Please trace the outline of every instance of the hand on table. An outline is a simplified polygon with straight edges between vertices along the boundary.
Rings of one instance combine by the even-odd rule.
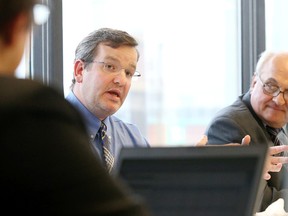
[[[248,135],[247,135],[242,139],[242,143],[241,144],[237,143],[230,143],[223,145],[218,145],[221,146],[234,146],[245,145],[249,145],[249,144],[251,140],[250,136]],[[206,135],[203,135],[201,139],[197,142],[195,146],[206,146],[206,145],[208,146],[210,145],[207,145],[208,141],[208,139]]]

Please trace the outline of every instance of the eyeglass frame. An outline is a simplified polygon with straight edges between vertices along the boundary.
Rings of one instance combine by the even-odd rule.
[[[113,74],[115,74],[119,73],[124,69],[126,76],[127,74],[127,69],[123,68],[120,63],[117,65],[121,66],[117,68],[121,68],[119,70],[115,71],[109,71],[105,66],[109,65],[109,63],[102,61],[98,61],[95,60],[91,61],[83,61],[89,64],[90,63],[96,63],[104,65],[102,67],[103,71]],[[142,76],[140,72],[136,70],[135,70],[132,76],[129,77],[132,78],[138,78]],[[116,65],[110,64],[114,66]]]
[[[265,86],[269,86],[268,84],[263,82],[259,74],[257,72],[256,75],[261,83],[262,85],[262,87],[263,93],[269,96],[276,97],[281,93],[283,93],[283,97],[286,103],[286,101],[288,101],[288,93],[288,89],[287,89],[283,91],[280,90],[280,86],[276,85],[273,87],[277,87],[277,90],[273,93],[268,92],[265,88]],[[287,92],[286,94],[287,96],[286,96],[287,98],[285,98],[285,92]]]

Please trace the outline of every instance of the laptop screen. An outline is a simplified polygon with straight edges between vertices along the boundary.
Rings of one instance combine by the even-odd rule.
[[[158,216],[184,216],[188,215],[203,216],[252,216],[255,211],[258,191],[262,177],[262,172],[267,150],[266,145],[260,146],[229,146],[181,147],[123,148],[120,154],[120,162],[116,172],[128,185],[135,192],[145,200],[153,215]]]

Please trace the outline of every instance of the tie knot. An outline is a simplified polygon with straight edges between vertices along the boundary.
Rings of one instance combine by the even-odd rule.
[[[105,138],[107,131],[107,127],[105,123],[103,122],[101,122],[100,128],[98,133],[100,134],[102,139],[103,139],[104,136]]]
[[[280,131],[281,133],[282,128],[273,128],[269,126],[266,126],[267,131],[270,135],[271,139],[274,144],[274,146],[278,146],[282,145],[281,140],[280,140],[278,135],[279,133]],[[283,152],[282,152],[278,154],[276,155],[278,156],[283,156]]]
[[[103,122],[101,122],[100,129],[101,131],[105,131],[106,132],[107,131],[107,127],[105,123]]]
[[[277,136],[278,134],[281,130],[281,128],[274,128],[267,125],[266,128],[269,134],[274,135],[272,136]]]
[[[107,131],[107,127],[105,123],[103,122],[101,122],[100,129],[106,131]]]

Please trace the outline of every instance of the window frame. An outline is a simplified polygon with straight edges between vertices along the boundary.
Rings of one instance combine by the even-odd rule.
[[[241,82],[242,88],[242,94],[248,91],[250,87],[251,79],[255,70],[256,64],[259,58],[259,56],[265,49],[265,43],[266,45],[265,36],[265,0],[241,0],[241,51],[242,49],[241,58],[241,70],[242,78]]]
[[[28,78],[32,79],[37,80],[45,84],[54,88],[62,94],[64,95],[63,90],[63,45],[62,16],[62,0],[41,0],[40,3],[47,5],[50,9],[50,15],[48,21],[44,24],[40,26],[34,25],[32,29],[31,39],[30,56],[30,73]]]

